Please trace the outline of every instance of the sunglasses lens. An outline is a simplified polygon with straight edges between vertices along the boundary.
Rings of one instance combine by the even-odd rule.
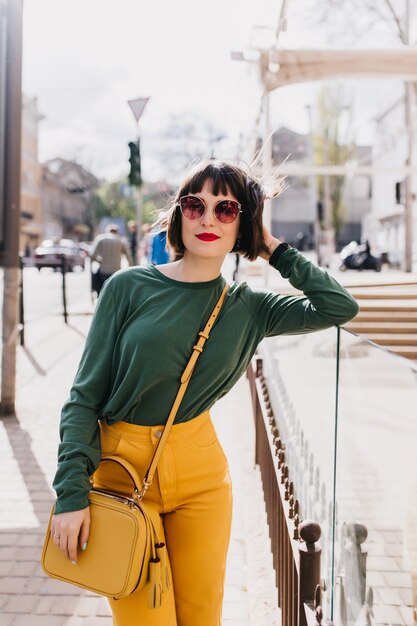
[[[180,205],[181,211],[184,217],[191,220],[200,219],[203,215],[205,211],[205,206],[203,202],[198,197],[194,196],[185,196],[180,199]]]
[[[235,221],[239,214],[239,205],[236,201],[230,200],[226,200],[218,203],[215,208],[215,215],[218,220],[222,223],[228,224]]]

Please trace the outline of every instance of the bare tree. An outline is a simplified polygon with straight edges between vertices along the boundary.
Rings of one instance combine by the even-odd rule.
[[[219,145],[227,136],[223,129],[214,125],[209,121],[197,115],[189,113],[181,115],[177,114],[170,117],[165,126],[158,133],[158,142],[153,148],[153,154],[159,161],[166,173],[166,179],[176,181],[178,176],[182,177],[187,168],[194,162],[204,158],[216,158]]]
[[[369,45],[369,39],[383,41],[389,46],[399,40],[405,44],[407,33],[405,15],[405,0],[324,0],[320,3],[308,0],[302,7],[293,3],[297,16],[297,20],[302,20],[319,28],[327,43],[334,45],[349,45],[353,43],[361,45]]]
[[[317,3],[311,0],[306,0],[301,14],[299,5],[297,19],[304,21],[309,20],[309,24],[314,23],[324,39],[332,45],[362,45],[366,46],[384,43],[389,46],[399,42],[406,46],[412,44],[410,31],[412,0],[323,0],[318,8]],[[404,213],[404,269],[408,272],[412,272],[413,222],[413,205],[412,182],[411,174],[407,174],[404,179],[405,192]],[[417,82],[404,82],[404,125],[407,138],[407,152],[404,166],[413,167],[414,161],[414,123],[412,111],[417,94]]]
[[[317,131],[314,137],[315,158],[316,164],[344,165],[355,153],[356,148],[353,137],[352,112],[352,98],[340,84],[325,84],[319,93],[318,102],[318,110]],[[318,176],[318,190],[319,200],[324,208],[324,214],[321,226],[326,229],[333,228],[337,236],[341,232],[345,219],[345,213],[344,190],[346,178],[342,176],[334,176],[330,177]]]

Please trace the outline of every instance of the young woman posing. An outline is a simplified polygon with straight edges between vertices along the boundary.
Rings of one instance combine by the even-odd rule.
[[[225,568],[231,522],[232,494],[227,462],[210,419],[210,407],[233,387],[248,365],[260,341],[265,337],[316,331],[348,322],[359,311],[356,302],[332,277],[302,256],[298,251],[274,238],[261,221],[267,191],[251,173],[229,162],[207,161],[194,168],[185,178],[165,219],[169,244],[178,260],[166,265],[130,268],[116,273],[104,284],[70,396],[62,411],[58,468],[54,484],[58,496],[52,527],[53,540],[76,566],[78,549],[88,549],[90,476],[95,472],[93,481],[119,492],[130,491],[130,485],[106,463],[99,467],[101,453],[122,455],[135,466],[141,478],[147,468],[179,386],[179,380],[191,354],[198,332],[203,328],[226,283],[220,271],[227,253],[237,251],[252,261],[260,257],[271,264],[294,287],[304,292],[304,296],[289,296],[263,290],[253,290],[245,283],[230,285],[222,308],[194,372],[162,455],[154,481],[145,498],[157,508],[160,530],[168,549],[171,584],[159,609],[148,609],[146,588],[120,600],[109,600],[116,626],[220,626]]]

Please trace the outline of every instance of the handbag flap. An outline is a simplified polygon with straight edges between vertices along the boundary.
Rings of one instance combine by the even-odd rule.
[[[145,573],[143,569],[148,563],[151,553],[151,544],[148,524],[141,509],[134,505],[127,504],[111,496],[93,491],[89,493],[91,522],[87,551],[79,550],[77,563],[75,567],[53,542],[50,535],[50,520],[42,555],[42,567],[49,576],[92,590],[99,594],[117,598],[132,592]]]

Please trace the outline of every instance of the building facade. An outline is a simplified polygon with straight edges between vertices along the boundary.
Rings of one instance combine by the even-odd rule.
[[[93,236],[93,219],[91,203],[92,195],[99,185],[99,180],[90,172],[78,163],[60,158],[56,158],[42,164],[41,181],[41,195],[42,217],[43,238],[53,239],[68,238],[75,240],[91,240]]]
[[[38,125],[42,118],[39,113],[36,98],[30,98],[22,94],[22,123],[21,146],[21,199],[19,248],[27,257],[38,244],[42,236],[41,199],[40,188],[41,170],[38,157]]]
[[[373,192],[371,209],[363,221],[363,231],[377,252],[386,253],[391,264],[400,265],[404,257],[405,241],[405,218],[404,175],[393,169],[405,164],[408,150],[408,138],[405,126],[405,103],[403,94],[397,94],[375,118],[376,128],[372,157],[372,162],[375,169],[372,182]],[[416,205],[417,175],[412,178],[413,204],[413,229],[414,235],[413,250],[416,250],[417,240],[417,224]],[[414,154],[417,154],[417,132],[414,141]],[[417,112],[414,121],[414,127],[417,128]],[[378,168],[384,168],[384,171],[377,172]]]
[[[296,245],[302,240],[304,247],[313,247],[315,223],[318,218],[317,192],[316,187],[317,181],[311,176],[288,177],[286,190],[279,197],[272,200],[272,230],[274,235]],[[353,240],[360,240],[362,236],[362,222],[364,214],[369,212],[371,208],[371,176],[360,176],[347,178],[344,189],[344,201],[346,209],[343,228],[339,234],[337,244],[339,249]],[[293,163],[310,165],[314,162],[311,136],[298,133],[285,127],[281,128],[273,134],[272,145],[273,162],[276,167],[286,161]],[[361,164],[369,164],[371,159],[371,148],[367,146],[357,146],[355,160]]]

